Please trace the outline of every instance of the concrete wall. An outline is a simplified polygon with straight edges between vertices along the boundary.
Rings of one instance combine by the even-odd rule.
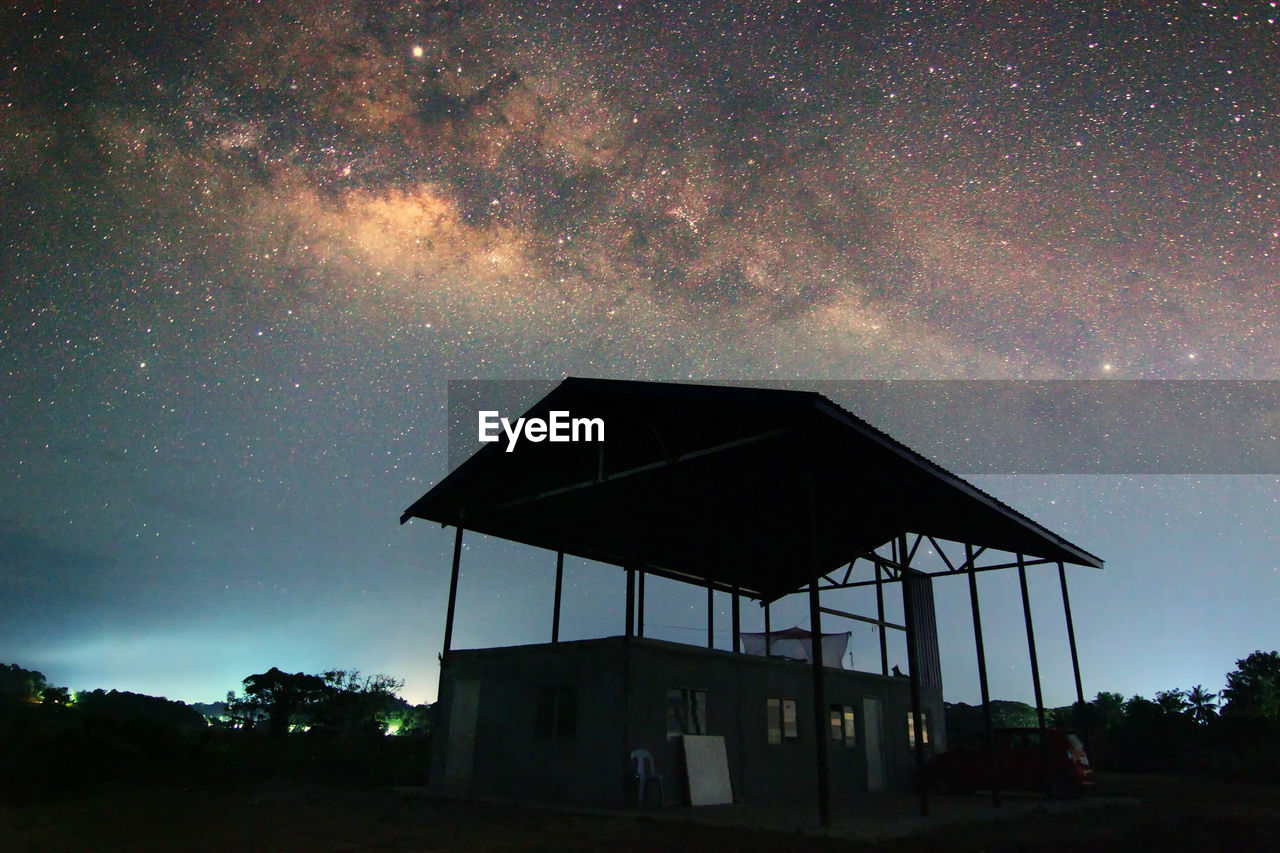
[[[443,713],[433,746],[432,784],[455,793],[598,804],[617,807],[632,797],[627,759],[631,748],[648,748],[665,780],[669,802],[684,798],[680,738],[667,736],[667,688],[705,689],[707,696],[707,734],[723,735],[736,799],[741,802],[802,801],[816,797],[816,754],[810,665],[645,639],[616,637],[567,643],[452,652],[442,674],[439,696]],[[914,771],[914,758],[908,747],[907,713],[910,708],[909,680],[827,668],[827,705],[851,705],[855,711],[857,745],[830,744],[833,800],[866,796],[867,770],[864,697],[878,697],[882,706],[882,740],[886,789],[908,788]],[[577,685],[576,729],[571,737],[539,736],[534,732],[538,691],[545,685]],[[459,682],[478,682],[470,781],[449,772],[451,743],[455,766],[461,762],[457,746],[463,736],[451,718]],[[766,706],[768,697],[796,700],[799,741],[769,744]],[[942,696],[926,695],[931,747],[942,749]]]

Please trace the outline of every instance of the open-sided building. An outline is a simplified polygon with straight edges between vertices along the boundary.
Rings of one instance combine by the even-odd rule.
[[[456,528],[432,759],[432,781],[441,791],[612,805],[635,801],[633,749],[648,750],[667,777],[672,800],[687,736],[721,737],[734,799],[747,803],[811,798],[828,824],[832,799],[909,786],[926,749],[944,748],[943,698],[932,584],[934,574],[968,574],[984,696],[986,689],[975,571],[1017,568],[1024,585],[1027,566],[1057,564],[1066,604],[1065,564],[1102,567],[1097,558],[913,451],[814,392],[569,378],[525,414],[549,420],[553,411],[602,422],[604,441],[491,443],[484,446],[406,510],[401,520],[426,519]],[[451,648],[463,530],[543,548],[558,555],[550,643],[466,650]],[[804,660],[742,653],[739,613],[744,598],[765,606],[767,634],[770,603],[791,594],[807,594],[811,629],[820,634],[824,616],[878,624],[881,638],[880,672],[860,672],[823,665],[821,653]],[[732,596],[732,651],[645,639],[644,581],[655,574]],[[617,567],[626,575],[625,619],[618,636],[562,643],[559,636],[562,565],[566,553]],[[823,591],[874,585],[878,603],[876,614],[852,614],[823,605]],[[889,673],[884,630],[903,630],[907,639],[908,677]],[[884,597],[891,584],[901,585],[903,624],[885,619]],[[942,569],[930,574],[916,558],[922,542],[942,558]],[[1034,641],[1027,607],[1028,638],[1035,672]],[[1078,698],[1083,702],[1072,636]]]

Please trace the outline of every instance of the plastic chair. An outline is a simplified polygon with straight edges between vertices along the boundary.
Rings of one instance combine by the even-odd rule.
[[[633,775],[637,782],[638,794],[638,805],[643,808],[646,802],[645,798],[646,784],[649,780],[657,781],[660,797],[659,805],[665,805],[665,794],[663,777],[656,772],[653,756],[648,750],[638,748],[631,751],[630,755],[633,765]]]

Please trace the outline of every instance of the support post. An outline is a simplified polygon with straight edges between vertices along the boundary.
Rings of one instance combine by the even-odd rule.
[[[819,562],[817,501],[814,465],[816,460],[811,457],[807,479],[809,510],[808,552],[806,558],[811,579],[808,587],[811,637],[810,648],[815,729],[814,734],[818,770],[817,787],[820,825],[825,829],[831,827],[830,741],[830,723],[825,691],[825,670],[822,652],[821,611],[819,592],[819,576],[821,569]]]
[[[456,597],[459,574],[463,529],[460,525],[456,530],[452,562],[450,585],[447,605],[445,631],[441,656],[442,662],[450,654],[455,614]]]
[[[1077,697],[1077,723],[1087,752],[1089,748],[1088,728],[1086,714],[1086,704],[1083,691],[1076,643],[1064,564],[1062,561],[1058,561],[1058,569],[1067,630]]]
[[[882,675],[889,676],[889,668],[887,648],[887,638],[885,630],[885,608],[882,577],[882,568],[879,562],[875,562],[875,568],[876,580],[875,584],[877,605],[878,626],[880,653],[882,668]]]
[[[732,631],[733,653],[739,653],[740,649],[740,637],[741,633],[740,614],[740,593],[739,588],[735,585],[733,589],[732,598]]]
[[[916,581],[907,567],[908,552],[905,532],[898,535],[898,552],[900,556],[900,578],[902,587],[904,612],[907,640],[908,664],[910,672],[910,693],[912,712],[913,735],[915,744],[916,785],[919,796],[919,808],[921,816],[927,816],[929,812],[928,791],[923,782],[923,769],[925,762],[924,726],[921,698],[920,681],[921,670],[916,639],[917,623],[912,595]]]
[[[642,568],[638,568],[638,589],[637,604],[636,627],[636,635],[642,638],[644,634],[645,594],[645,578],[646,574]]]
[[[985,743],[988,762],[988,769],[991,785],[991,801],[993,807],[1000,807],[999,784],[996,771],[996,761],[988,679],[978,591],[972,546],[966,542],[965,547],[971,608],[983,709]]]
[[[561,608],[563,577],[564,552],[560,550],[557,554],[553,612],[551,641],[553,646],[559,645],[559,635]]]
[[[712,579],[708,578],[706,583],[707,591],[707,646],[710,650],[714,648],[714,591]]]
[[[1020,552],[1017,556],[1019,579],[1027,638],[1030,663],[1032,673],[1042,756],[1042,767],[1048,768],[1047,756],[1046,725],[1038,663],[1026,575],[1026,569],[1023,555]],[[1050,780],[1046,779],[1045,783],[1047,788]]]
[[[809,601],[811,632],[811,653],[815,730],[818,768],[818,801],[820,823],[823,828],[831,827],[831,801],[829,756],[830,728],[825,692],[825,677],[822,650],[818,582],[815,578],[809,584]]]
[[[629,566],[625,569],[626,577],[626,603],[625,636],[630,639],[634,634],[636,584],[635,569]]]

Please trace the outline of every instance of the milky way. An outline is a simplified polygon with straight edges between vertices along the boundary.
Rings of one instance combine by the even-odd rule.
[[[197,611],[237,632],[271,607],[310,614],[373,595],[382,614],[423,559],[387,523],[441,472],[444,380],[453,377],[555,377],[566,373],[664,378],[1278,378],[1280,326],[1280,35],[1275,2],[1146,5],[1117,9],[1088,4],[615,3],[197,3],[122,10],[99,3],[15,4],[4,12],[0,90],[0,362],[6,430],[0,469],[11,487],[0,501],[3,577],[25,604],[10,606],[13,625],[150,624]]]

